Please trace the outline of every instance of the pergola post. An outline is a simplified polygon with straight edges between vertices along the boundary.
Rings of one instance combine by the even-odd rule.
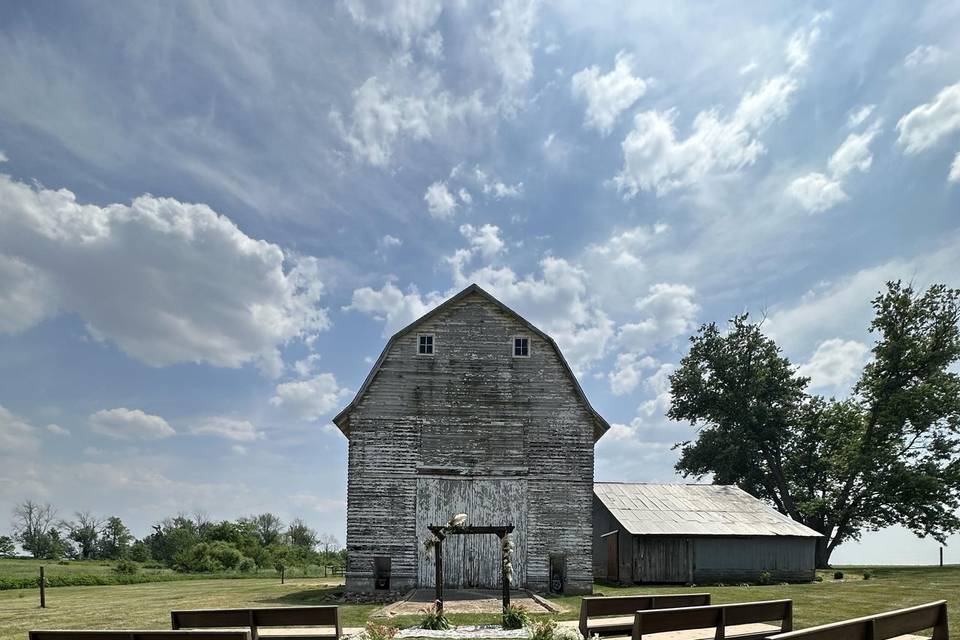
[[[443,560],[442,545],[444,537],[442,533],[434,531],[436,538],[436,543],[434,547],[435,559],[435,600],[437,611],[442,614],[443,608]]]
[[[505,534],[498,534],[501,544],[501,567],[502,589],[502,601],[503,613],[505,616],[510,605],[510,580],[507,568],[507,552],[504,546]]]

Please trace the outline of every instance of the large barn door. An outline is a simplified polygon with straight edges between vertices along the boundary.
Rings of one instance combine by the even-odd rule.
[[[513,585],[522,588],[526,582],[527,485],[524,478],[493,479],[422,476],[417,479],[417,503],[416,522],[418,546],[418,587],[425,588],[435,586],[435,571],[433,553],[424,549],[423,541],[433,536],[426,527],[432,525],[442,525],[459,512],[467,514],[469,525],[514,525]],[[444,585],[451,588],[474,588],[501,589],[501,551],[499,539],[493,535],[455,535],[446,537],[443,543]]]
[[[687,583],[690,579],[690,565],[689,540],[685,538],[662,537],[637,537],[635,555],[636,580],[645,583]]]

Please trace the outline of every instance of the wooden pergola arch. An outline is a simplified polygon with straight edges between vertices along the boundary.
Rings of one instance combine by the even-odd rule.
[[[435,561],[436,605],[439,612],[443,610],[443,567],[442,544],[447,535],[462,535],[495,534],[501,541],[501,570],[503,611],[504,615],[510,605],[510,579],[507,567],[508,553],[503,544],[504,538],[514,531],[514,524],[498,526],[450,526],[432,525],[427,527],[436,539],[434,546]]]

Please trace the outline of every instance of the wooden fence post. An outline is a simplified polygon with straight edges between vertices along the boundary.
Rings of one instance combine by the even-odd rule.
[[[44,567],[40,565],[39,570],[40,599],[40,607],[45,609],[45,576]]]

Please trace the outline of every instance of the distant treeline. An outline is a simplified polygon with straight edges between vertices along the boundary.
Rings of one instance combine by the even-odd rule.
[[[16,505],[13,511],[12,536],[0,536],[0,557],[15,556],[17,542],[26,553],[40,559],[115,560],[117,574],[133,575],[144,565],[189,573],[256,572],[266,568],[282,572],[289,567],[329,566],[342,567],[345,563],[345,553],[335,536],[317,533],[298,518],[287,524],[270,512],[234,520],[213,521],[202,513],[165,518],[153,527],[153,532],[141,539],[135,538],[119,517],[99,517],[85,511],[75,513],[73,519],[61,519],[53,505],[26,501]]]

